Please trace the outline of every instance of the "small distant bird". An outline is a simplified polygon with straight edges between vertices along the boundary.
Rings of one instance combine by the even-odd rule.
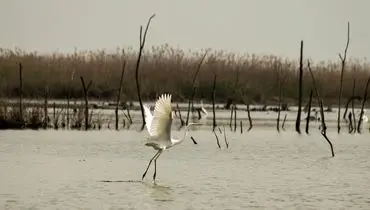
[[[363,110],[363,113],[362,120],[364,123],[368,122],[368,117],[365,115],[366,111],[367,110]]]
[[[366,111],[367,110],[363,110],[363,114],[361,120],[362,118],[362,123],[360,124],[364,127],[365,127],[368,121],[368,117],[365,115]]]
[[[316,109],[315,112],[314,116],[310,116],[309,119],[311,121],[320,121],[320,116],[318,116],[318,112]],[[307,120],[307,116],[305,119]]]
[[[201,107],[199,108],[195,108],[196,112],[197,110],[198,115],[197,118],[194,114],[193,117],[193,122],[205,122],[203,121],[207,118],[208,114],[207,110],[205,109],[203,105],[203,101],[201,99]]]
[[[156,162],[158,158],[165,150],[170,148],[176,145],[181,143],[187,137],[188,133],[188,129],[190,125],[198,125],[201,123],[190,123],[186,126],[184,136],[181,138],[175,138],[171,137],[171,128],[172,122],[174,115],[172,111],[171,102],[171,94],[162,94],[155,103],[154,114],[151,113],[150,108],[146,105],[143,106],[145,115],[146,126],[149,134],[150,135],[147,140],[146,146],[154,147],[153,149],[157,150],[156,154],[152,157],[145,171],[142,176],[142,180],[143,180],[153,160],[154,160],[154,169],[153,180],[155,183],[156,175]]]

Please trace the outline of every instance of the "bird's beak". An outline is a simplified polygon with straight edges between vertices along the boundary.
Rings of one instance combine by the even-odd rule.
[[[193,137],[192,135],[191,138],[191,139],[194,144],[198,144]]]

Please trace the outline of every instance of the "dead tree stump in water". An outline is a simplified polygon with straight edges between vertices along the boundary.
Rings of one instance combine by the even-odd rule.
[[[142,121],[142,125],[140,130],[141,132],[144,128],[146,123],[145,121],[145,117],[144,110],[142,102],[140,90],[139,75],[139,70],[141,58],[142,54],[146,39],[147,32],[152,19],[156,16],[155,15],[154,13],[148,20],[144,34],[143,36],[142,31],[142,26],[140,26],[140,34],[139,38],[140,41],[139,52],[136,64],[135,77],[137,90],[138,98],[141,110]]]
[[[125,72],[126,61],[124,61],[122,66],[122,70],[119,84],[117,96],[115,111],[115,126],[116,130],[119,130],[118,126],[119,122],[119,118],[118,111],[120,100],[121,93],[123,81],[123,77]]]
[[[82,76],[80,76],[80,78],[83,88],[85,103],[85,109],[84,113],[85,117],[85,130],[88,130],[89,128],[89,120],[88,103],[88,91],[92,83],[91,79],[87,86],[85,84],[84,80]]]
[[[299,83],[298,100],[298,109],[296,121],[296,130],[299,134],[301,133],[300,128],[301,115],[302,97],[302,92],[303,74],[303,40],[301,40],[300,55],[300,59],[299,76]]]

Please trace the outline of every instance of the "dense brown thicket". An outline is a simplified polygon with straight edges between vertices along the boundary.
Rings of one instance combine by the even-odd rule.
[[[79,80],[80,76],[92,81],[89,93],[89,99],[115,100],[123,61],[127,61],[126,72],[124,77],[122,93],[122,100],[131,101],[137,101],[135,82],[135,64],[138,53],[130,48],[125,50],[119,49],[112,54],[104,51],[92,52],[78,52],[61,55],[55,53],[51,55],[40,55],[36,52],[24,52],[20,50],[0,49],[0,97],[17,97],[19,93],[18,62],[22,62],[23,68],[23,98],[43,98],[45,87],[49,88],[50,98],[67,98],[69,82],[72,76],[71,91],[72,98],[83,98],[83,91]],[[210,51],[207,56],[198,75],[196,100],[203,99],[210,102],[211,98],[214,73],[217,73],[216,102],[226,102],[229,97],[238,99],[242,97],[256,103],[276,103],[279,95],[279,78],[284,81],[283,99],[295,104],[298,94],[298,61],[285,59],[274,56],[239,55],[220,51]],[[169,92],[173,94],[173,101],[184,101],[190,97],[192,90],[192,77],[204,52],[187,52],[164,45],[159,47],[155,47],[143,53],[140,75],[142,89],[141,92],[143,100],[154,100],[160,93]],[[340,73],[340,59],[336,62],[323,62],[311,65],[317,79],[317,84],[322,97],[328,105],[336,102],[338,97]],[[366,61],[349,60],[346,69],[343,82],[343,98],[351,98],[353,80],[356,79],[356,95],[362,95],[366,80],[370,72],[370,66]],[[310,91],[313,87],[308,70],[305,67],[303,78],[304,82],[303,93],[303,101],[308,101]]]

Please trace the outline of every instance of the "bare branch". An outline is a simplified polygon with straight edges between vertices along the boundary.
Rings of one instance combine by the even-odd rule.
[[[347,35],[347,39],[346,46],[344,52],[344,56],[342,56],[339,52],[339,56],[341,60],[341,70],[340,85],[338,99],[338,108],[337,125],[337,132],[340,133],[340,127],[341,129],[340,122],[341,100],[343,89],[343,79],[345,66],[346,62],[347,52],[349,44],[350,38],[350,24],[348,21]]]
[[[140,46],[139,44],[140,47],[140,49],[143,44],[142,43],[142,26],[140,26],[139,38],[139,42]]]
[[[145,44],[147,32],[152,19],[156,16],[155,15],[154,13],[149,19],[147,23],[146,28],[144,34],[144,36],[140,38],[143,38],[141,39],[140,39],[142,44],[143,45],[140,45],[142,49],[144,46],[144,42]],[[141,26],[140,33],[141,35],[142,33],[142,28]]]
[[[90,128],[89,124],[88,105],[89,107],[88,102],[88,95],[89,87],[90,87],[92,83],[91,79],[87,86],[85,84],[84,79],[81,75],[80,78],[83,88],[85,103],[85,113],[84,111],[85,119],[85,130],[88,130]]]
[[[199,63],[198,64],[196,71],[193,78],[192,85],[193,90],[192,93],[191,97],[188,102],[188,109],[186,121],[186,125],[188,125],[190,112],[190,106],[193,102],[193,100],[195,93],[196,88],[195,86],[195,82],[198,74],[200,70],[202,64],[209,50],[206,50],[205,54],[202,57]]]
[[[367,102],[367,97],[368,87],[370,83],[370,76],[369,76],[365,87],[363,99],[362,103],[361,110],[358,122],[357,128],[357,132],[360,133],[360,126],[362,122],[362,117],[364,113],[364,108],[366,100]]]
[[[116,130],[118,130],[118,124],[119,120],[118,111],[120,100],[121,92],[122,90],[123,78],[125,71],[126,61],[124,61],[122,67],[121,75],[118,89],[116,104],[115,113],[115,119],[116,117],[115,126]]]
[[[317,88],[316,82],[310,65],[310,63],[308,60],[308,67],[310,74],[312,78],[312,81],[314,85],[314,89],[316,94],[317,99],[319,103],[320,108],[321,120],[322,125],[321,128],[322,128],[321,133],[328,143],[330,145],[332,157],[334,157],[335,156],[333,146],[331,142],[328,138],[326,134],[326,130],[327,128],[325,123],[324,112],[322,99],[321,99],[318,91]]]
[[[302,92],[303,74],[303,40],[301,40],[300,47],[300,59],[299,76],[299,83],[298,100],[298,109],[296,121],[296,130],[299,134],[301,133],[300,129],[301,115],[302,97]]]
[[[341,54],[339,52],[338,55],[341,60],[343,60],[343,58]]]
[[[139,52],[137,60],[136,65],[135,77],[137,90],[138,98],[140,104],[142,119],[142,125],[140,130],[141,132],[144,128],[146,123],[145,120],[144,110],[141,97],[139,79],[139,70],[141,58],[143,50],[145,43],[147,32],[148,29],[151,21],[154,18],[155,14],[153,14],[149,19],[144,33],[144,37],[142,37],[142,27],[140,27],[140,45]]]

